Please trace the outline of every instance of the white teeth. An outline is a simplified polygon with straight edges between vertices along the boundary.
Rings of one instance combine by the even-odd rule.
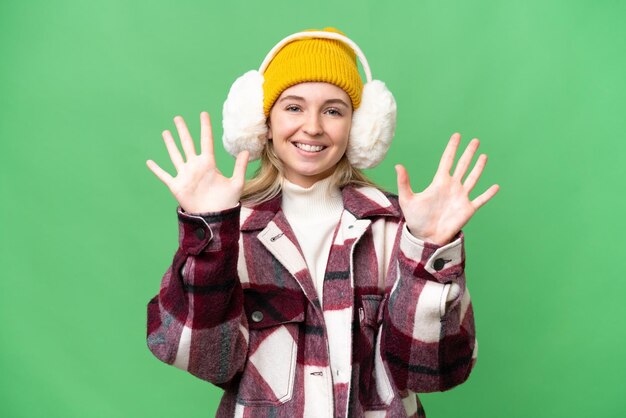
[[[315,146],[311,145],[298,143],[294,143],[295,146],[303,150],[310,152],[318,152],[324,149],[326,147],[319,145]]]

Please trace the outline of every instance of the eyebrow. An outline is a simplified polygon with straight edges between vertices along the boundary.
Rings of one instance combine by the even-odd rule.
[[[279,102],[282,102],[286,100],[291,100],[306,101],[303,97],[294,95],[288,95],[279,100]],[[337,98],[333,98],[335,99],[329,99],[324,102],[324,104],[335,103],[341,104],[345,106],[345,107],[349,107],[347,103],[341,99]]]

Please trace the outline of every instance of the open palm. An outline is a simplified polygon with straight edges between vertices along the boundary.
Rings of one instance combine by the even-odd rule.
[[[413,193],[410,185],[408,173],[402,165],[396,165],[399,202],[409,230],[413,235],[423,240],[442,245],[448,243],[462,228],[470,219],[478,209],[493,197],[500,188],[496,183],[474,199],[470,200],[469,195],[479,179],[486,164],[487,158],[485,154],[480,155],[475,165],[463,183],[463,179],[480,142],[474,138],[469,144],[455,167],[454,173],[450,175],[460,141],[460,135],[456,132],[451,138],[442,156],[436,173],[430,185],[422,193]]]
[[[237,157],[232,177],[227,178],[216,167],[210,118],[207,112],[202,112],[200,116],[201,122],[201,153],[197,155],[192,138],[182,117],[178,116],[174,118],[185,156],[184,160],[170,132],[166,130],[162,133],[170,158],[176,169],[177,175],[173,177],[150,159],[146,162],[151,171],[169,188],[183,210],[189,213],[201,213],[218,211],[234,207],[238,204],[243,188],[248,158],[248,151],[242,151]]]

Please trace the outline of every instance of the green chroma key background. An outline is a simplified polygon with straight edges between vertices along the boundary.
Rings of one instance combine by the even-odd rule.
[[[247,70],[257,68],[270,48],[285,35],[307,28],[337,26],[362,46],[376,79],[384,81],[395,95],[399,107],[396,138],[384,163],[367,173],[387,189],[396,192],[394,164],[404,163],[417,191],[429,184],[448,138],[455,130],[463,134],[462,147],[477,136],[490,160],[473,196],[497,181],[501,192],[477,213],[466,228],[467,277],[474,304],[479,344],[478,364],[467,383],[446,393],[421,396],[429,417],[622,417],[626,413],[625,374],[626,313],[624,272],[626,109],[626,2],[605,0],[445,1],[226,2],[202,1],[2,1],[0,5],[0,187],[0,262],[0,417],[213,417],[221,390],[155,359],[145,344],[146,303],[155,293],[177,247],[176,203],[165,186],[145,167],[149,157],[174,173],[160,134],[165,128],[174,131],[173,116],[182,114],[197,142],[201,110],[212,114],[219,167],[230,174],[234,160],[222,148],[221,106],[233,81]]]

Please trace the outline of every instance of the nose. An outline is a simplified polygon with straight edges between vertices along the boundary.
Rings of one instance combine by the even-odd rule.
[[[317,136],[323,134],[323,128],[320,115],[312,111],[307,117],[303,127],[303,131],[307,134],[311,136]]]

